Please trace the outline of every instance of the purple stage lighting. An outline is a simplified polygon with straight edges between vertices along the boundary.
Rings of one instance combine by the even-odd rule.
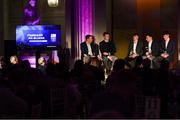
[[[78,58],[80,57],[80,45],[84,40],[85,42],[85,37],[87,34],[91,34],[92,36],[93,32],[93,11],[94,13],[93,4],[93,0],[76,0],[76,21],[77,21],[76,23],[77,27],[76,25],[77,31],[77,44],[76,42],[77,49],[76,53]]]
[[[79,39],[82,43],[85,39],[85,36],[88,34],[92,34],[93,32],[93,0],[78,0],[78,6],[79,22]]]

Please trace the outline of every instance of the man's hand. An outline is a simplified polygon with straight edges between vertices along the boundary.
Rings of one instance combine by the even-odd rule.
[[[129,56],[131,57],[129,58],[134,58],[138,56],[137,54],[133,54]]]
[[[110,53],[104,52],[103,55],[108,56],[109,54]]]
[[[135,58],[140,55],[136,54],[133,54],[133,56],[131,57]]]
[[[170,56],[168,55],[170,54],[165,53],[161,54],[162,59],[163,58],[166,58]]]
[[[113,61],[113,56],[108,56],[108,59],[111,61]]]
[[[146,56],[150,55],[149,54],[149,52],[146,52]]]
[[[102,61],[103,60],[101,56],[99,55],[97,56],[98,60]]]

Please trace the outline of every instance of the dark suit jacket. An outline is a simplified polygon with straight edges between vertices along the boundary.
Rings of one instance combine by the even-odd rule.
[[[81,43],[80,48],[81,46],[81,57],[83,60],[84,54],[88,55],[88,48],[86,42],[82,42],[84,43]],[[98,56],[99,54],[99,46],[95,43],[93,42],[91,45],[92,52],[94,56]]]
[[[173,55],[175,54],[176,50],[176,45],[174,40],[170,40],[168,44],[167,49],[165,47],[165,41],[163,41],[165,40],[161,41],[160,46],[160,54],[164,53],[165,50],[169,55],[169,59],[168,57],[169,61],[173,61]]]
[[[154,39],[151,46],[152,54],[153,56],[157,57],[159,54],[159,46],[158,41],[157,43]],[[144,53],[144,56],[147,51],[148,53],[148,42],[145,42],[144,45],[143,49]]]
[[[143,53],[143,43],[139,41],[138,41],[136,49],[136,53],[140,55],[144,54]],[[128,52],[128,56],[132,50],[133,52],[133,46],[134,44],[132,40],[129,45]]]

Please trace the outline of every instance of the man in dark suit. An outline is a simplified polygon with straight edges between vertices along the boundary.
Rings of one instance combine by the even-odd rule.
[[[86,38],[86,41],[82,43],[81,43],[80,47],[81,45],[81,59],[84,60],[84,58],[90,59],[88,58],[93,57],[97,57],[99,54],[99,47],[93,40],[93,36],[91,35],[86,35],[85,40]],[[86,60],[84,61],[88,61],[90,60]]]
[[[147,58],[151,60],[151,68],[157,68],[159,66],[157,62],[157,58],[159,53],[159,43],[158,45],[157,41],[154,40],[151,33],[147,33],[146,36],[146,42],[144,43],[143,52],[144,50],[143,56],[144,54],[143,58],[146,59]]]
[[[133,59],[137,57],[137,56],[141,56],[143,52],[142,47],[143,49],[143,43],[139,40],[139,36],[136,32],[133,36],[133,40],[130,42],[128,50],[128,57]]]
[[[157,41],[154,40],[152,36],[153,35],[149,33],[147,34],[146,35],[146,42],[144,44],[144,49],[143,47],[144,54],[143,52],[144,56],[148,57],[153,56],[153,57],[157,57],[159,53],[159,46],[157,42]]]
[[[170,39],[170,35],[168,31],[164,31],[166,32],[163,32],[163,41],[161,41],[160,48],[160,55],[162,59],[165,59],[169,61],[170,62],[174,61],[173,60],[174,55],[176,51],[176,46],[175,41]]]

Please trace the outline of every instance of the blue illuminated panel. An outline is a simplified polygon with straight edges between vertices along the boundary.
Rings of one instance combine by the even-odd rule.
[[[60,26],[56,25],[39,25],[35,26],[17,26],[16,29],[16,41],[17,49],[20,50],[25,50],[48,49],[52,49],[54,50],[59,48],[60,46],[60,39],[61,33]]]

